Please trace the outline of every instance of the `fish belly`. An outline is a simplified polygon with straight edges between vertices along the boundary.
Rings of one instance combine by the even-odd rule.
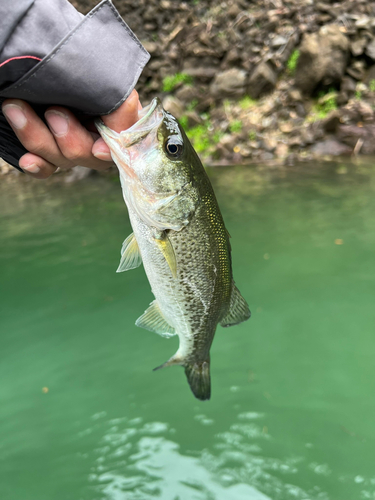
[[[138,244],[147,276],[160,309],[167,322],[175,329],[180,341],[180,347],[176,354],[182,358],[188,357],[193,353],[196,338],[200,337],[200,343],[204,344],[206,339],[208,350],[212,340],[220,314],[219,308],[215,305],[218,271],[216,263],[212,261],[209,242],[205,241],[205,234],[199,241],[194,226],[194,218],[187,227],[178,232],[170,231],[169,237],[175,252],[177,264],[177,278],[174,278],[166,260],[153,239],[153,229],[144,223],[133,211],[129,210],[130,219]]]

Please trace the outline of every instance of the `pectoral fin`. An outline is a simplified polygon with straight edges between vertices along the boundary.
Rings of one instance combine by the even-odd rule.
[[[125,239],[125,240],[122,246],[121,253],[121,258],[119,266],[116,272],[121,272],[125,271],[139,267],[142,263],[142,258],[140,254],[138,244],[136,239],[133,233]]]
[[[242,296],[238,289],[233,282],[229,312],[227,314],[220,322],[221,326],[226,327],[232,326],[240,323],[250,318],[251,314],[248,304]]]
[[[171,271],[173,278],[177,278],[177,265],[175,253],[172,245],[167,235],[164,232],[163,235],[160,239],[156,238],[154,239],[156,244],[166,260]]]
[[[164,337],[168,338],[176,334],[175,329],[169,325],[163,316],[157,303],[156,300],[151,303],[149,308],[145,311],[143,315],[139,317],[136,321],[136,326],[143,328],[156,333]]]

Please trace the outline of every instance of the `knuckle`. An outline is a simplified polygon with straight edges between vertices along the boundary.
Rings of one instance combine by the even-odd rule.
[[[86,159],[87,154],[86,153],[86,152],[83,148],[79,146],[74,146],[76,147],[71,147],[66,149],[63,153],[64,157],[71,162],[76,163]]]
[[[38,139],[33,139],[29,138],[27,142],[27,144],[25,140],[24,146],[32,153],[37,154],[42,157],[44,158],[50,154],[50,149],[46,144],[42,142]]]

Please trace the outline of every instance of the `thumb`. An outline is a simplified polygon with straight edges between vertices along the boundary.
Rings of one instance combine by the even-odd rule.
[[[105,115],[101,117],[105,125],[117,132],[120,132],[127,129],[133,125],[138,120],[139,98],[137,91],[133,90],[130,95],[120,107],[109,115]]]
[[[120,107],[110,114],[101,116],[101,118],[105,125],[118,133],[131,127],[138,119],[138,111],[141,107],[137,91],[133,90],[130,95]],[[92,148],[92,154],[97,158],[107,161],[112,161],[110,154],[110,150],[102,138],[97,139]]]

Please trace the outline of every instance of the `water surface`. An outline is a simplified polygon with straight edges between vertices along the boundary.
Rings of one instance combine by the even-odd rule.
[[[0,185],[0,339],[0,499],[5,500],[239,500],[350,500],[375,499],[375,334],[374,282],[375,278],[375,174],[367,167],[329,164],[323,169],[309,169],[309,173],[269,171],[253,167],[224,168],[209,171],[232,241],[235,281],[254,312],[250,322],[226,330],[219,327],[212,348],[212,400],[204,403],[195,400],[188,388],[182,368],[174,367],[153,374],[152,369],[168,359],[177,349],[177,338],[167,340],[133,325],[153,298],[143,268],[116,275],[122,241],[131,231],[119,184],[107,179],[94,178],[72,185],[17,181]]]

